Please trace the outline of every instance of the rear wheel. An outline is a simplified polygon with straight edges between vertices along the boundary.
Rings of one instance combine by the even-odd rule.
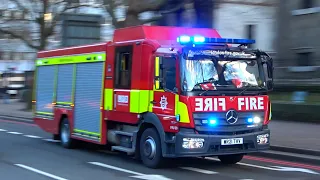
[[[241,161],[242,160],[244,155],[242,154],[235,154],[231,155],[224,155],[218,156],[219,160],[224,164],[235,164]]]
[[[142,161],[147,167],[152,168],[158,168],[162,166],[164,161],[164,159],[162,155],[161,145],[161,141],[157,131],[155,128],[148,128],[150,129],[146,129],[143,133],[140,140],[140,157]]]
[[[61,143],[64,148],[66,148],[70,149],[75,147],[75,140],[71,138],[71,133],[69,121],[67,118],[64,118],[61,123],[60,128],[60,137]]]

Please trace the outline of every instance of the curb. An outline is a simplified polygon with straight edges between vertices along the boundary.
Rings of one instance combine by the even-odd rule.
[[[19,117],[15,116],[1,115],[0,114],[0,119],[8,120],[17,121],[30,123],[34,123],[33,119],[31,118]]]
[[[278,146],[271,146],[270,149],[274,151],[286,152],[288,153],[301,154],[305,155],[318,156],[320,157],[320,151],[313,150],[309,149],[303,149],[290,147]]]

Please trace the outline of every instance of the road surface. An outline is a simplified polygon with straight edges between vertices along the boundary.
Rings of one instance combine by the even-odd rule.
[[[42,131],[42,130],[33,124],[10,121],[0,120],[0,179],[11,180],[40,180],[44,179],[65,180],[94,180],[98,179],[119,180],[132,180],[136,179],[159,180],[193,180],[197,179],[246,180],[269,180],[273,179],[278,180],[315,180],[320,179],[320,166],[289,162],[272,159],[261,158],[250,156],[246,156],[238,165],[226,166],[221,164],[214,158],[203,159],[195,158],[191,158],[177,161],[167,168],[154,170],[145,167],[138,161],[121,154],[107,151],[97,146],[83,145],[76,149],[71,150],[62,148],[58,141],[51,140],[51,135]]]

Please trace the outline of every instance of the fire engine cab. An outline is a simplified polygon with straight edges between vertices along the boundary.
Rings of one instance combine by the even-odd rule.
[[[63,147],[72,148],[79,140],[104,145],[110,145],[112,151],[119,151],[140,158],[145,165],[152,168],[160,167],[167,158],[218,156],[222,163],[231,164],[239,162],[245,154],[269,149],[270,135],[268,124],[271,118],[271,105],[267,93],[273,89],[273,67],[272,58],[264,51],[248,48],[256,41],[247,39],[233,39],[221,38],[217,31],[213,29],[149,26],[137,26],[115,30],[113,40],[105,43],[65,48],[38,52],[36,63],[33,105],[35,123],[44,130],[52,134],[54,139],[59,139]]]

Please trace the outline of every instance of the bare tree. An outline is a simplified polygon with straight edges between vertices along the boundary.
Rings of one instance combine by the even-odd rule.
[[[44,50],[48,43],[48,38],[54,34],[54,31],[57,24],[61,15],[69,10],[70,10],[85,6],[91,6],[88,4],[82,4],[77,0],[7,0],[7,4],[11,6],[15,6],[15,9],[24,13],[22,14],[28,15],[28,18],[19,19],[11,18],[6,18],[1,15],[0,22],[0,33],[7,34],[11,35],[14,38],[22,40],[25,44],[34,49],[39,50]],[[30,30],[34,26],[37,39],[32,38]],[[13,26],[17,24],[19,26]]]
[[[162,7],[169,1],[167,0],[103,0],[103,4],[105,9],[111,17],[112,19],[112,23],[115,28],[119,28],[131,26],[140,25],[153,22],[158,20],[161,18],[161,14],[164,14],[173,12],[179,9],[179,7],[176,7],[170,10],[165,12],[161,12]],[[119,20],[116,16],[116,12],[115,14],[116,9],[120,7],[125,7],[125,19],[123,20]],[[149,19],[145,20],[142,20],[139,16],[140,14],[145,12],[155,12],[159,14],[155,16],[154,16]],[[182,4],[179,5],[182,6]]]

